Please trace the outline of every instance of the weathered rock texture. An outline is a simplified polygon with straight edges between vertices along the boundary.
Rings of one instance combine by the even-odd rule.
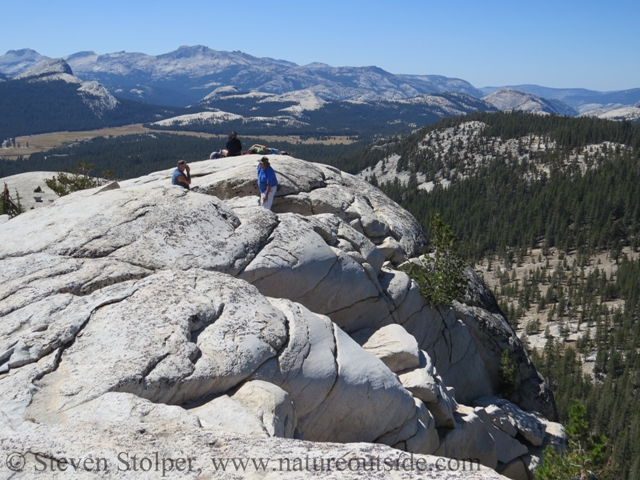
[[[169,185],[170,170],[120,183],[119,188],[78,192],[0,224],[0,445],[5,451],[31,452],[26,469],[38,465],[35,453],[43,451],[48,459],[91,454],[115,459],[123,449],[161,451],[163,455],[248,458],[283,456],[395,456],[404,452],[476,459],[487,466],[520,475],[522,469],[533,468],[548,427],[555,432],[554,445],[562,446],[562,428],[495,396],[500,386],[499,360],[506,348],[520,367],[519,385],[511,399],[525,410],[535,410],[553,419],[553,399],[481,282],[471,281],[469,305],[456,303],[452,309],[428,304],[410,278],[394,266],[425,251],[425,241],[417,221],[370,185],[333,168],[286,157],[272,158],[280,183],[273,212],[258,206],[255,180],[256,156],[192,164],[192,191]],[[494,478],[490,472],[448,471],[441,478]],[[369,478],[399,478],[419,472],[358,473]],[[209,461],[199,466],[206,477],[218,476]],[[320,444],[307,442],[368,442],[355,445]],[[353,478],[334,469],[327,478]],[[271,478],[272,474],[246,472],[242,475]],[[115,475],[136,477],[131,471]]]

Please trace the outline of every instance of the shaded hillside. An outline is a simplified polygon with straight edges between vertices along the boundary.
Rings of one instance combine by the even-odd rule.
[[[32,82],[28,79],[18,79],[0,83],[0,139],[13,138],[17,136],[50,132],[54,131],[87,130],[108,126],[116,126],[150,121],[178,114],[180,110],[158,107],[119,98],[117,107],[111,110],[106,110],[97,114],[78,92],[79,85],[60,80]]]

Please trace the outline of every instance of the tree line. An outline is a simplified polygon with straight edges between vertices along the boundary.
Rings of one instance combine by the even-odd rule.
[[[208,159],[211,152],[225,148],[226,136],[219,138],[207,138],[157,132],[159,133],[120,136],[116,137],[98,137],[70,146],[59,147],[46,152],[34,153],[26,160],[11,161],[7,160],[0,160],[0,177],[8,176],[31,171],[52,171],[67,172],[74,168],[78,163],[93,164],[95,172],[113,170],[115,179],[133,178],[156,171],[173,167],[180,158],[190,162]],[[334,160],[347,152],[361,148],[361,144],[337,145],[311,144],[300,144],[281,141],[268,142],[270,147],[289,152],[297,158],[334,165]],[[253,144],[265,144],[263,139],[242,136],[241,138],[245,151]]]

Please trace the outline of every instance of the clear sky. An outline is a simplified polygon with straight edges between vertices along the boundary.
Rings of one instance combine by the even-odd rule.
[[[9,50],[31,48],[48,57],[59,57],[86,50],[101,54],[123,51],[156,55],[172,51],[183,45],[204,45],[216,50],[238,50],[254,56],[283,59],[302,65],[317,61],[334,66],[377,66],[395,74],[435,74],[465,79],[477,87],[534,84],[552,87],[579,87],[605,91],[640,88],[640,0],[508,0],[228,0],[152,0],[3,0],[0,28],[0,55]]]

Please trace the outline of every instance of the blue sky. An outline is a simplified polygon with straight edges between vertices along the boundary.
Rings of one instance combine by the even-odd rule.
[[[3,0],[0,33],[0,55],[11,49],[31,48],[48,57],[59,57],[86,50],[104,53],[135,51],[155,55],[170,52],[182,45],[205,45],[216,50],[239,50],[254,56],[285,59],[302,65],[317,61],[336,66],[377,66],[396,74],[435,74],[465,79],[477,87],[512,85],[527,83],[559,88],[578,87],[607,91],[640,87],[640,0],[565,0],[528,2],[519,0],[393,0],[296,0],[236,0],[223,2],[215,0],[126,0],[93,1],[59,0]]]

